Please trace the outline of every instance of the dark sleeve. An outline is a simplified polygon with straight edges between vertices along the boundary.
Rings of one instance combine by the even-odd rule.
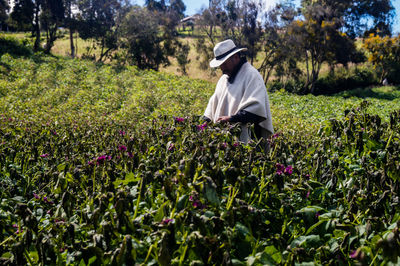
[[[201,118],[207,122],[211,122],[211,119],[205,116],[204,116]]]
[[[245,123],[252,123],[254,124],[262,122],[265,118],[244,110],[241,110],[239,111],[229,119],[229,122],[233,122],[234,123],[238,122]]]

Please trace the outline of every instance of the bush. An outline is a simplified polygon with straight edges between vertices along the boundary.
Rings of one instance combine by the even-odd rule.
[[[400,63],[394,63],[396,64],[392,64],[392,68],[388,71],[387,77],[387,81],[391,84],[400,84]]]
[[[272,81],[267,84],[268,91],[272,92],[277,91],[284,90],[288,92],[301,94],[300,93],[303,91],[305,85],[304,81],[291,79],[285,82],[284,82],[277,80]]]
[[[323,77],[317,80],[313,94],[317,95],[321,95],[332,94],[347,90],[350,90],[361,87],[365,87],[377,84],[378,80],[377,76],[375,72],[372,68],[368,67],[358,67],[351,70],[347,70],[343,68],[333,74],[329,74],[325,77]]]
[[[7,53],[14,56],[29,56],[33,54],[32,48],[30,47],[29,42],[29,41],[25,39],[21,41],[15,38],[11,37],[4,36],[0,36],[0,56]]]

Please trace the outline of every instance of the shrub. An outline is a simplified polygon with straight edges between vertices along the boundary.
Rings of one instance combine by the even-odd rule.
[[[14,56],[29,56],[33,53],[31,48],[29,45],[29,41],[25,39],[21,41],[15,38],[6,36],[0,36],[0,56],[7,53]]]
[[[291,79],[284,82],[277,80],[275,80],[271,82],[269,82],[267,86],[268,90],[272,92],[282,90],[282,89],[288,92],[301,94],[300,93],[303,91],[305,85],[304,81]]]
[[[386,78],[390,82],[399,83],[400,78],[396,77],[400,70],[400,66],[399,62],[400,58],[400,36],[393,37],[391,38],[387,36],[385,37],[381,37],[377,35],[372,34],[364,40],[363,46],[367,51],[369,55],[368,60],[373,64],[380,76],[380,83]]]
[[[343,68],[333,74],[328,74],[328,75],[317,80],[313,94],[318,95],[332,94],[337,93],[342,91],[354,89],[360,87],[366,87],[372,85],[378,84],[378,79],[374,70],[367,66],[364,67],[357,67],[352,70],[347,70]]]

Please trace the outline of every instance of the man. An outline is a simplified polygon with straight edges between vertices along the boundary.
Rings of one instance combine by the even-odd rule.
[[[242,129],[240,140],[246,144],[250,138],[250,133],[247,124],[250,123],[255,125],[255,131],[257,139],[261,137],[265,138],[274,133],[273,128],[268,96],[264,81],[261,75],[251,64],[246,61],[245,57],[241,58],[239,52],[247,50],[246,48],[239,48],[229,39],[217,44],[214,49],[215,58],[210,63],[210,67],[214,68],[219,67],[223,73],[218,82],[214,93],[210,99],[204,114],[205,119],[210,121],[223,123],[228,122],[233,123],[240,122]]]

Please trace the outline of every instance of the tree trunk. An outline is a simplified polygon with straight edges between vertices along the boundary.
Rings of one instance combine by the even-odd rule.
[[[40,4],[36,3],[35,12],[35,17],[34,30],[36,39],[35,40],[34,47],[34,51],[38,51],[40,48],[40,34],[39,17],[39,5]]]
[[[70,41],[71,57],[74,58],[75,56],[75,50],[73,38],[73,33],[72,18],[72,14],[71,1],[69,1],[68,9],[69,19],[69,27]]]
[[[76,33],[75,48],[76,48],[75,51],[76,56],[78,56],[78,33]]]
[[[47,35],[47,42],[45,48],[45,53],[48,54],[50,53],[51,49],[54,45],[54,41],[56,40],[57,36],[57,31],[58,25],[56,24],[55,23],[54,27],[49,26],[48,28]]]
[[[73,36],[73,30],[71,26],[70,28],[70,43],[71,53],[71,57],[74,58],[75,56],[75,50]]]

